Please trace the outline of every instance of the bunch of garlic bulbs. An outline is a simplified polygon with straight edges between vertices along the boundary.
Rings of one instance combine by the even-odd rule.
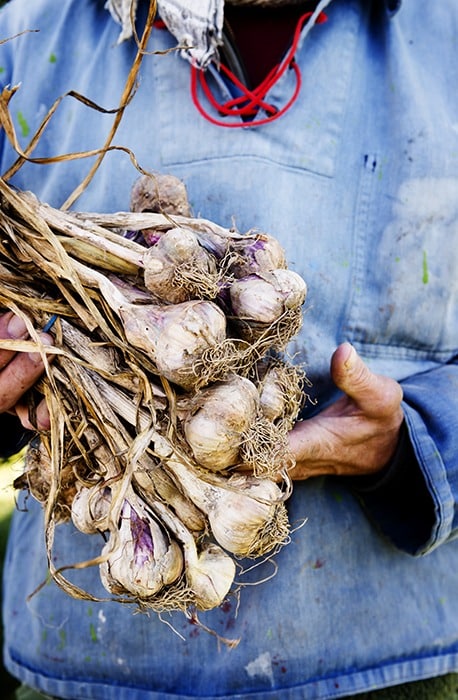
[[[133,189],[133,211],[109,215],[56,211],[28,193],[15,192],[0,179],[0,303],[27,319],[32,338],[27,348],[43,353],[47,375],[38,387],[47,399],[51,415],[51,431],[40,434],[40,444],[28,453],[25,472],[16,482],[43,503],[50,547],[53,528],[68,519],[86,536],[100,538],[100,555],[93,563],[99,567],[101,582],[112,595],[154,610],[207,610],[219,606],[233,589],[238,559],[270,556],[288,541],[290,531],[286,502],[292,490],[287,471],[295,464],[286,438],[302,407],[306,374],[287,360],[284,348],[300,327],[307,285],[287,267],[284,252],[275,237],[261,232],[243,234],[191,216],[182,186],[169,176],[144,176]],[[51,316],[55,345],[51,349],[41,346],[33,326],[46,324]],[[56,581],[73,596],[82,593],[54,567],[49,551],[50,570]],[[180,193],[175,209],[172,192]],[[166,182],[167,194],[161,195],[162,182]]]

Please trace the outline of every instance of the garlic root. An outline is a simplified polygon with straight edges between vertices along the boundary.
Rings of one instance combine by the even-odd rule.
[[[190,230],[185,228],[172,228],[161,235],[156,243],[146,250],[143,259],[145,285],[158,299],[166,303],[176,304],[192,299],[215,299],[218,293],[221,274],[218,270],[215,257],[199,244],[197,236]]]

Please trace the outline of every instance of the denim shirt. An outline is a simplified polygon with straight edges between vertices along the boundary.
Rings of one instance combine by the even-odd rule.
[[[175,40],[164,30],[154,28],[149,53],[144,55],[138,87],[115,136],[115,144],[131,149],[142,167],[175,173],[186,183],[194,214],[243,231],[255,228],[273,233],[285,247],[290,267],[303,275],[309,287],[302,331],[291,348],[313,382],[312,399],[304,411],[305,421],[337,397],[329,376],[329,357],[339,341],[350,340],[373,370],[393,377],[402,383],[407,431],[432,512],[429,526],[416,528],[408,518],[413,497],[407,489],[395,499],[353,493],[350,482],[320,477],[296,484],[288,505],[292,526],[291,541],[272,559],[252,568],[240,561],[240,599],[231,595],[222,607],[199,616],[203,624],[225,638],[241,640],[233,649],[180,614],[146,615],[109,600],[94,568],[66,572],[70,580],[104,601],[74,600],[50,582],[31,596],[47,574],[41,507],[29,499],[14,515],[6,564],[4,588],[5,660],[9,670],[30,685],[61,698],[112,700],[182,700],[198,697],[210,699],[291,700],[334,698],[458,670],[458,554],[456,505],[458,492],[458,304],[458,60],[458,8],[455,0],[405,2],[393,17],[366,0],[335,0],[327,8],[328,21],[312,28],[296,55],[303,83],[295,105],[276,122],[257,128],[226,129],[210,124],[198,114],[190,96],[190,65],[173,49]],[[39,0],[13,0],[0,13],[1,37],[37,28],[0,46],[0,82],[21,86],[9,103],[21,144],[25,145],[56,98],[73,89],[108,110],[117,107],[136,50],[134,41],[116,45],[119,29],[96,0]],[[101,147],[114,117],[94,110],[69,96],[64,98],[34,151],[35,158]],[[130,187],[138,176],[125,150],[112,150],[75,206],[82,211],[128,210]],[[89,169],[90,158],[51,165],[24,164],[13,183],[60,207]],[[100,537],[80,534],[70,524],[57,528],[53,559],[62,566],[90,559],[101,551]],[[294,90],[294,71],[287,71],[267,97],[280,108]],[[15,159],[9,145],[2,142],[0,168],[3,173]]]

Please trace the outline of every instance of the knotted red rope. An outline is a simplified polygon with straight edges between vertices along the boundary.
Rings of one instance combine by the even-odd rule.
[[[231,128],[243,128],[263,125],[271,122],[282,116],[292,105],[296,100],[302,84],[300,69],[295,60],[295,56],[300,39],[302,29],[306,21],[312,16],[313,12],[307,12],[298,19],[290,49],[284,58],[271,70],[263,81],[254,90],[249,90],[224,64],[220,64],[220,70],[237,88],[242,94],[222,103],[215,98],[208,81],[206,71],[198,69],[194,62],[191,66],[191,94],[193,102],[200,114],[208,121],[215,125]],[[266,102],[266,95],[288,69],[293,69],[296,80],[295,87],[291,97],[284,106],[280,109]],[[238,121],[231,121],[216,118],[206,110],[199,99],[199,87],[211,106],[223,117],[235,117]],[[321,24],[327,20],[327,16],[322,12],[317,17],[316,23]],[[265,113],[265,117],[255,118],[261,109]]]

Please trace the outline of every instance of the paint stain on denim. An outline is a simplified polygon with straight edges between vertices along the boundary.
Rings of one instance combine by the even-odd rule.
[[[422,265],[422,272],[423,270],[422,279],[423,284],[427,284],[429,281],[429,275],[428,268],[427,255],[426,250],[423,250]]]
[[[21,133],[23,137],[27,137],[28,136],[30,132],[30,128],[22,112],[18,111],[17,115],[17,119],[20,127]]]

